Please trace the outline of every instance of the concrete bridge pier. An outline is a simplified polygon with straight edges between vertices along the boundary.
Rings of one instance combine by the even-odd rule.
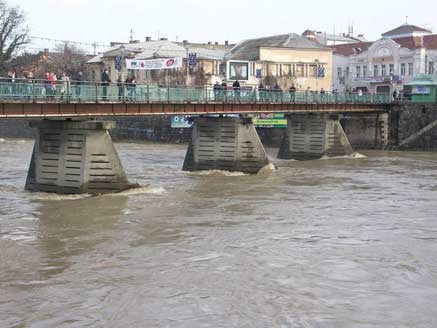
[[[321,113],[323,114],[304,113],[306,114],[287,114],[288,125],[278,154],[278,158],[283,159],[308,160],[319,159],[325,156],[330,157],[344,156],[353,154],[353,150],[343,129],[340,123],[337,115]]]
[[[51,192],[62,194],[77,194],[81,193],[98,194],[122,191],[130,186],[108,131],[116,125],[112,122],[59,120],[46,120],[31,123],[30,125],[38,130],[26,183],[25,189],[32,191]]]
[[[263,167],[269,163],[266,153],[253,124],[251,118],[233,117],[198,117],[194,119],[194,125],[192,134],[192,138],[187,151],[182,170],[189,171],[214,170],[213,169],[232,171],[238,171],[248,173],[256,173]]]

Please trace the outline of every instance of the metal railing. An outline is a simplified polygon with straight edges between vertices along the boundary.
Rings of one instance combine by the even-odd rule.
[[[0,78],[0,101],[19,101],[48,102],[52,101],[61,102],[144,102],[171,103],[207,103],[211,102],[222,103],[329,103],[364,103],[383,104],[392,102],[392,97],[387,94],[373,94],[349,93],[302,91],[293,92],[273,90],[260,90],[253,88],[243,87],[236,91],[232,87],[215,89],[211,86],[189,86],[169,85],[114,83],[105,84],[98,82],[84,82],[72,81],[68,82],[60,80],[55,82],[46,80],[30,79],[15,79],[14,82]]]

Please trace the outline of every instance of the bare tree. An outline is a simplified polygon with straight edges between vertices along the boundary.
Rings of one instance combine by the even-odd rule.
[[[5,62],[11,59],[14,52],[24,45],[30,42],[29,34],[29,29],[24,25],[25,21],[25,16],[20,7],[10,7],[2,0],[0,0],[0,66],[3,67]]]
[[[50,56],[51,58],[52,64],[57,71],[65,71],[71,73],[76,72],[74,71],[84,70],[85,66],[85,63],[88,59],[83,50],[79,48],[74,45],[67,43],[62,44],[58,44],[53,52]]]

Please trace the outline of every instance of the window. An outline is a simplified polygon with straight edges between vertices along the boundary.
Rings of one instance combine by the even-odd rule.
[[[305,76],[304,75],[304,65],[302,64],[297,64],[296,67],[296,76],[301,77]]]
[[[386,76],[386,65],[381,65],[381,74],[382,76]]]
[[[394,64],[390,64],[389,67],[389,73],[390,75],[394,75]]]
[[[406,64],[404,63],[402,63],[400,67],[400,74],[401,76],[405,76],[406,74]]]
[[[434,74],[434,62],[429,62],[428,69],[428,74]]]
[[[361,67],[360,66],[356,66],[356,77],[359,78],[361,74]]]
[[[362,75],[363,77],[367,77],[367,66],[363,66],[363,70]]]
[[[311,63],[308,67],[309,70],[308,75],[310,77],[316,77],[317,75],[317,66],[312,64]]]
[[[340,79],[342,76],[342,69],[343,68],[339,67],[337,69],[337,77]]]
[[[378,65],[374,65],[373,72],[373,76],[375,77],[379,76],[379,70]]]
[[[346,67],[346,77],[349,77],[350,69],[349,67]]]
[[[408,63],[408,75],[413,75],[414,73],[414,68],[413,63]]]

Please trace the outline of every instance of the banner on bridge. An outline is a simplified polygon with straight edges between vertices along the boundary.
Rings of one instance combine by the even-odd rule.
[[[143,60],[131,59],[126,59],[126,63],[127,69],[138,70],[152,70],[169,69],[178,68],[182,67],[182,58],[160,58],[156,59]]]

